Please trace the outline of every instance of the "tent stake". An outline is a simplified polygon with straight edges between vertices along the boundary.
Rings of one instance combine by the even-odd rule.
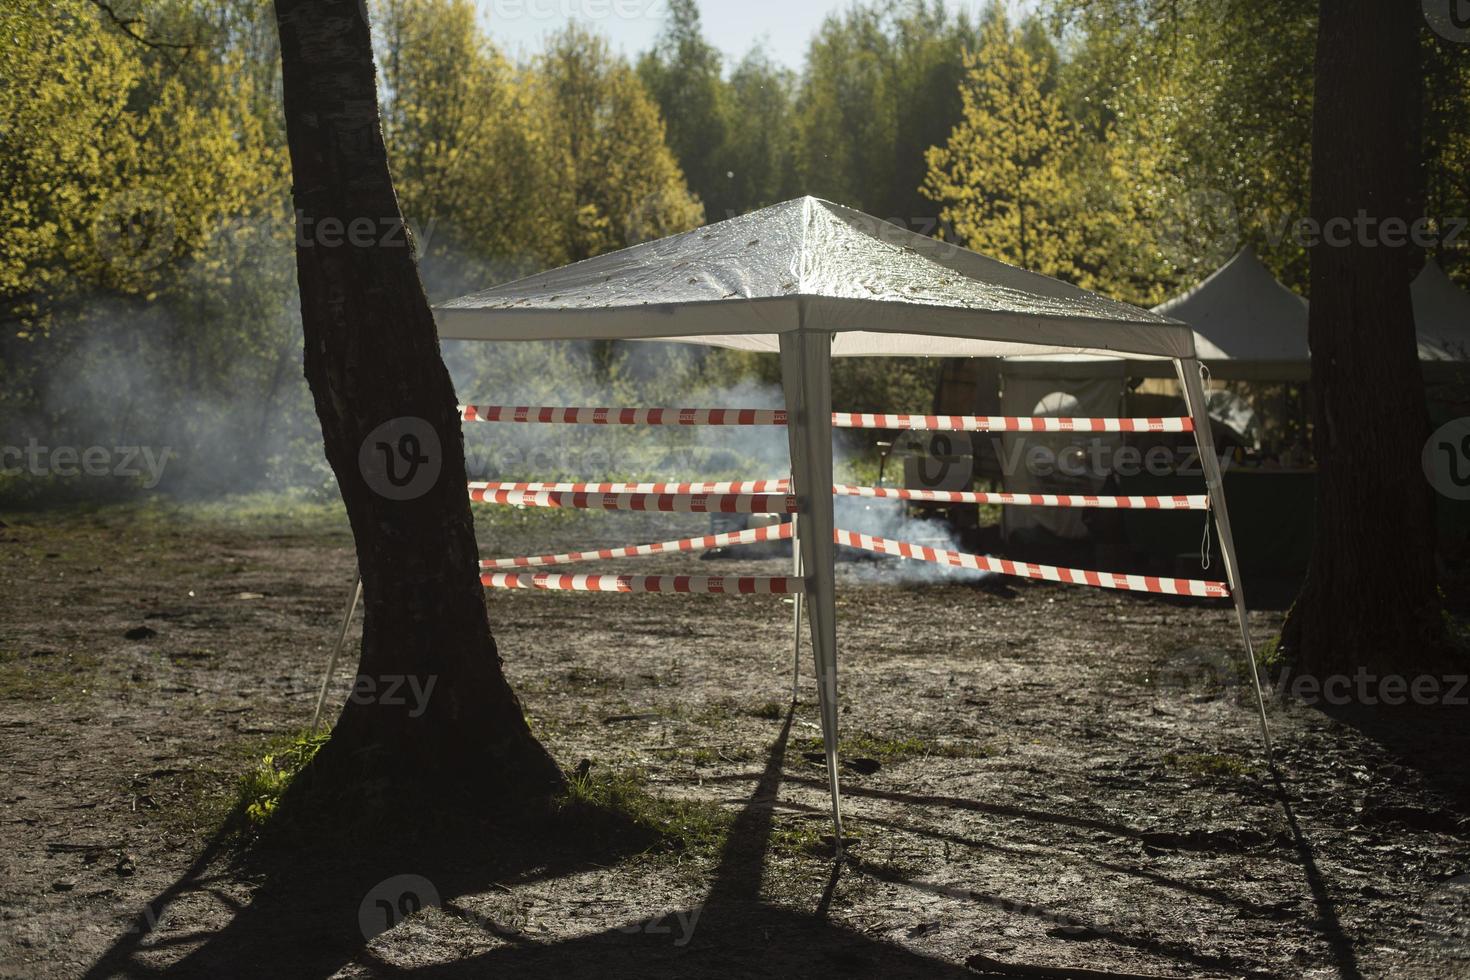
[[[360,574],[356,579],[344,616],[340,632],[329,660],[320,688],[309,732],[317,733],[326,698],[328,687],[362,593],[362,580]]]
[[[1175,365],[1184,391],[1187,408],[1194,421],[1196,445],[1204,472],[1214,521],[1246,656],[1257,705],[1262,741],[1268,766],[1274,767],[1273,751],[1261,680],[1248,625],[1247,610],[1239,574],[1224,492],[1222,476],[1214,446],[1199,362],[1192,359],[1175,359]]]

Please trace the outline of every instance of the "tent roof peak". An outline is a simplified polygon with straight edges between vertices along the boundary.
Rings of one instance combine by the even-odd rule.
[[[1005,263],[829,201],[808,195],[454,299],[436,308],[442,336],[448,339],[673,339],[765,350],[775,349],[774,335],[800,329],[835,333],[833,354],[941,355],[954,356],[1011,353],[1017,345],[1046,350],[1100,350],[1162,356],[1192,356],[1192,335],[1168,318]],[[968,343],[939,345],[924,338],[954,338]]]

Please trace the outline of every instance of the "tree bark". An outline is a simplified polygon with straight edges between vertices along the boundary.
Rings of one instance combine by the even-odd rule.
[[[410,788],[430,787],[437,804],[459,794],[478,801],[553,789],[562,783],[559,769],[529,731],[520,704],[504,678],[478,577],[478,556],[468,498],[462,433],[452,383],[440,355],[436,330],[398,205],[381,130],[369,26],[361,0],[275,0],[281,42],[284,105],[298,219],[297,267],[305,340],[305,371],[322,429],[326,457],[335,472],[353,531],[364,589],[364,628],[358,681],[329,741],[311,765],[312,785],[332,784],[344,792],[360,787],[364,774],[401,801]]]
[[[1308,577],[1283,629],[1283,649],[1296,654],[1295,673],[1322,676],[1365,668],[1384,673],[1405,673],[1442,664],[1444,634],[1436,584],[1434,500],[1419,459],[1429,428],[1409,289],[1419,250],[1384,227],[1386,218],[1411,223],[1422,214],[1419,122],[1421,110],[1419,60],[1420,5],[1409,0],[1320,0],[1316,58],[1311,207],[1323,237],[1310,249],[1310,317],[1311,377],[1314,393],[1314,446],[1318,461],[1315,540]]]

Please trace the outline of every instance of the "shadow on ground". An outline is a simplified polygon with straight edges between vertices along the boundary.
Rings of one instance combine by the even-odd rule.
[[[970,977],[976,975],[953,964],[921,956],[830,924],[826,914],[844,867],[836,862],[819,895],[814,893],[809,912],[771,906],[761,900],[761,883],[791,723],[790,713],[753,792],[733,824],[707,897],[698,910],[697,927],[682,947],[666,935],[646,935],[641,922],[574,939],[548,943],[497,931],[507,945],[451,963],[412,967],[381,961],[369,946],[359,919],[368,895],[388,878],[410,872],[432,882],[445,911],[458,911],[457,898],[550,879],[621,855],[563,840],[538,840],[526,833],[506,834],[492,827],[470,839],[442,840],[412,852],[326,853],[307,859],[271,858],[261,886],[220,930],[150,937],[145,927],[119,940],[88,972],[88,978],[129,977],[327,976],[352,964],[371,975],[444,978],[507,975],[522,977],[803,976]],[[213,887],[208,873],[223,853],[218,839],[201,854],[181,880],[150,903],[152,920],[160,921],[172,903]],[[424,898],[415,894],[401,911],[409,911]],[[169,957],[169,947],[189,949],[180,957]],[[397,914],[385,905],[385,918]]]

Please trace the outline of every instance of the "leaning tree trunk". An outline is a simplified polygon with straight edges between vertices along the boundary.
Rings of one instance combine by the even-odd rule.
[[[1309,331],[1314,409],[1314,446],[1318,461],[1315,540],[1308,577],[1283,629],[1283,647],[1296,654],[1296,673],[1322,676],[1365,668],[1381,673],[1405,673],[1439,664],[1443,634],[1436,587],[1434,505],[1419,456],[1429,430],[1409,287],[1419,253],[1388,220],[1413,222],[1422,212],[1419,159],[1420,78],[1419,57],[1420,5],[1409,0],[1320,0],[1316,59],[1311,206],[1323,236],[1311,249]]]
[[[326,456],[336,475],[354,536],[364,589],[364,630],[357,684],[327,746],[313,763],[311,785],[351,789],[366,770],[395,795],[411,786],[430,788],[440,800],[465,792],[476,798],[557,786],[561,773],[528,729],[519,702],[504,678],[478,578],[477,551],[467,493],[463,441],[452,383],[440,355],[435,325],[406,236],[381,134],[370,33],[362,0],[275,0],[281,43],[284,103],[299,231],[296,257],[305,339],[305,371],[321,424]]]

